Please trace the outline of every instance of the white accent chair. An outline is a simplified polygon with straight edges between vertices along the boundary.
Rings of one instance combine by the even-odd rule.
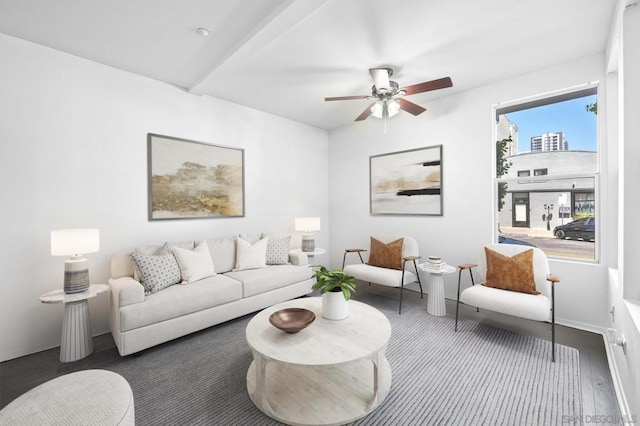
[[[389,235],[372,235],[372,237],[386,244],[393,241],[403,238],[402,257],[402,269],[399,270],[370,265],[366,264],[362,256],[362,252],[368,251],[364,249],[346,249],[343,258],[342,268],[345,273],[354,277],[359,280],[371,283],[392,287],[400,287],[399,314],[401,314],[404,285],[418,281],[421,294],[421,298],[423,298],[423,292],[422,287],[417,269],[416,260],[420,259],[418,245],[415,239],[407,236]],[[345,266],[347,254],[357,252],[361,263],[352,264]],[[412,262],[415,273],[407,268]]]
[[[458,287],[457,297],[455,331],[457,332],[459,303],[461,303],[483,309],[541,322],[550,322],[552,327],[552,361],[555,361],[555,317],[554,284],[559,282],[559,278],[550,274],[548,261],[544,252],[537,248],[523,245],[505,244],[487,244],[486,248],[510,257],[530,249],[534,250],[533,257],[533,270],[536,289],[541,293],[536,295],[494,288],[475,283],[481,283],[485,282],[487,270],[485,253],[483,248],[478,264],[464,264],[459,266]],[[469,270],[472,286],[460,291],[462,270]],[[472,271],[473,267],[477,267],[475,278]]]

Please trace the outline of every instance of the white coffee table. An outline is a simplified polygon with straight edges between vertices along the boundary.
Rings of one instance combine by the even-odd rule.
[[[254,358],[247,374],[247,390],[254,404],[268,416],[287,424],[296,425],[322,425],[345,424],[365,416],[381,404],[387,395],[391,385],[391,368],[384,354],[391,334],[391,326],[386,316],[373,307],[353,300],[349,302],[349,316],[344,320],[332,321],[322,318],[320,297],[296,299],[276,305],[259,312],[247,325],[246,336]],[[314,311],[316,320],[306,328],[295,334],[288,334],[269,324],[268,317],[275,311],[289,307],[303,308]]]
[[[428,290],[427,311],[430,315],[439,316],[446,316],[446,310],[443,275],[453,273],[457,270],[455,267],[448,265],[443,268],[437,268],[427,262],[417,265],[419,269],[428,274]]]

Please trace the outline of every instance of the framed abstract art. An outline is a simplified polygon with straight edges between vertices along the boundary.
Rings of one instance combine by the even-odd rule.
[[[442,188],[442,144],[428,147],[370,156],[370,214],[375,215],[443,215]]]
[[[244,217],[244,150],[202,142],[148,133],[148,162],[149,220]]]

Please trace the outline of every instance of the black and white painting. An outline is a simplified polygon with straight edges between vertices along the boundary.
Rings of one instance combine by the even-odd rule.
[[[442,144],[428,147],[372,156],[370,158],[370,211],[372,215],[442,215]]]

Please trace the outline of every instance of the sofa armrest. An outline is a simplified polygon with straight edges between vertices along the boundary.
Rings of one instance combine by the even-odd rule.
[[[108,282],[111,292],[111,300],[113,304],[119,307],[144,302],[145,298],[144,291],[144,287],[137,281],[131,277],[122,277],[120,278],[111,278]]]
[[[299,266],[308,265],[309,263],[309,259],[306,253],[305,253],[300,250],[291,250],[289,253],[289,260],[291,264]]]

